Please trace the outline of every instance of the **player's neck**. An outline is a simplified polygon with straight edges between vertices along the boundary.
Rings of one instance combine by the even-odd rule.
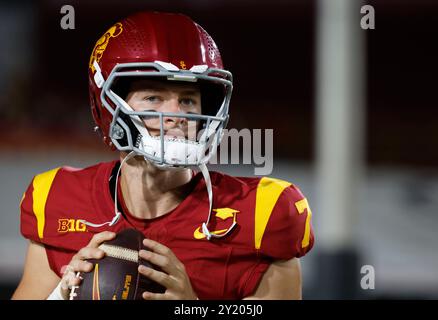
[[[192,173],[190,169],[182,170],[162,170],[145,161],[143,157],[134,157],[127,161],[121,169],[120,185],[124,201],[130,213],[136,217],[148,219],[161,216],[176,208],[187,195],[190,188],[189,183],[192,177]],[[121,158],[123,161],[124,154]]]

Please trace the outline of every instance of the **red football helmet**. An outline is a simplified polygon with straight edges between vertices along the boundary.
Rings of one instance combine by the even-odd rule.
[[[200,168],[206,183],[210,206],[207,220],[201,228],[208,239],[226,236],[234,228],[235,223],[226,233],[219,235],[209,232],[208,227],[211,215],[213,198],[210,178],[206,164],[215,152],[222,138],[224,129],[228,120],[228,111],[232,88],[232,74],[223,69],[220,53],[214,41],[203,28],[184,15],[179,14],[152,12],[141,12],[122,20],[114,25],[97,41],[89,60],[89,88],[92,113],[98,129],[102,132],[104,142],[114,149],[130,152],[119,167],[119,173],[124,161],[133,155],[142,155],[145,159],[161,168],[196,166]],[[177,81],[197,83],[200,89],[202,114],[177,113],[150,111],[134,111],[124,100],[131,80],[144,77],[165,81]],[[177,137],[169,137],[165,135],[163,121],[166,117],[185,118],[189,121],[195,121],[199,135],[194,140]],[[160,121],[160,136],[151,136],[143,120],[153,117]],[[115,203],[115,214],[113,220],[104,224],[112,225],[118,221],[120,214]],[[117,191],[114,196],[117,204]]]
[[[222,132],[228,120],[228,110],[232,89],[232,74],[223,69],[220,53],[215,43],[205,30],[185,15],[180,14],[153,12],[140,12],[114,24],[97,42],[89,59],[89,90],[92,114],[97,126],[101,132],[105,143],[111,147],[124,151],[134,151],[160,167],[176,167],[205,164],[215,151],[222,137]],[[197,82],[201,87],[202,115],[184,114],[168,114],[160,112],[136,112],[125,102],[122,94],[123,80],[144,77],[176,81]],[[147,116],[163,117],[168,116],[184,117],[194,121],[203,121],[203,132],[198,141],[168,141],[163,134],[163,126],[159,137],[151,137],[140,119]]]

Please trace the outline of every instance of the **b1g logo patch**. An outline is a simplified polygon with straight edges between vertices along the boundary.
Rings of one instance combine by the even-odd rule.
[[[58,222],[58,229],[57,231],[61,233],[70,232],[85,232],[87,231],[86,226],[81,220],[71,219],[59,219]]]

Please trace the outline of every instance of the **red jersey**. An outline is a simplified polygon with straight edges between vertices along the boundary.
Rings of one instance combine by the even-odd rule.
[[[208,196],[202,173],[195,174],[191,182],[193,187],[191,193],[171,212],[154,219],[140,219],[131,215],[124,204],[122,193],[118,193],[123,214],[115,225],[96,228],[83,224],[80,219],[98,224],[112,220],[114,213],[114,202],[110,189],[110,178],[117,161],[99,164],[83,169],[61,167],[35,176],[24,195],[21,204],[21,232],[25,238],[44,244],[51,269],[61,277],[61,268],[69,263],[73,255],[88,243],[94,234],[107,230],[116,232],[133,227],[143,232],[146,237],[159,242],[170,248],[185,266],[193,288],[200,299],[240,299],[253,294],[265,271],[274,260],[284,260],[303,256],[312,248],[314,241],[310,209],[306,199],[296,186],[285,181],[271,178],[238,178],[215,172],[210,172],[213,191],[213,214],[208,227],[211,232],[223,233],[236,221],[237,225],[225,238],[207,240],[201,230],[202,223],[206,221],[209,208]]]

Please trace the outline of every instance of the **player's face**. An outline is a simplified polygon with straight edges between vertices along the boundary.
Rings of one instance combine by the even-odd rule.
[[[193,83],[171,83],[164,81],[144,80],[140,80],[133,83],[127,96],[126,101],[135,111],[152,111],[174,113],[201,114],[201,93],[198,85]],[[164,117],[163,120],[165,135],[175,137],[184,137],[192,139],[196,138],[197,125],[196,121],[189,121],[185,118],[171,117]],[[144,117],[143,120],[149,132],[152,136],[156,136],[160,135],[160,122],[159,117]]]

